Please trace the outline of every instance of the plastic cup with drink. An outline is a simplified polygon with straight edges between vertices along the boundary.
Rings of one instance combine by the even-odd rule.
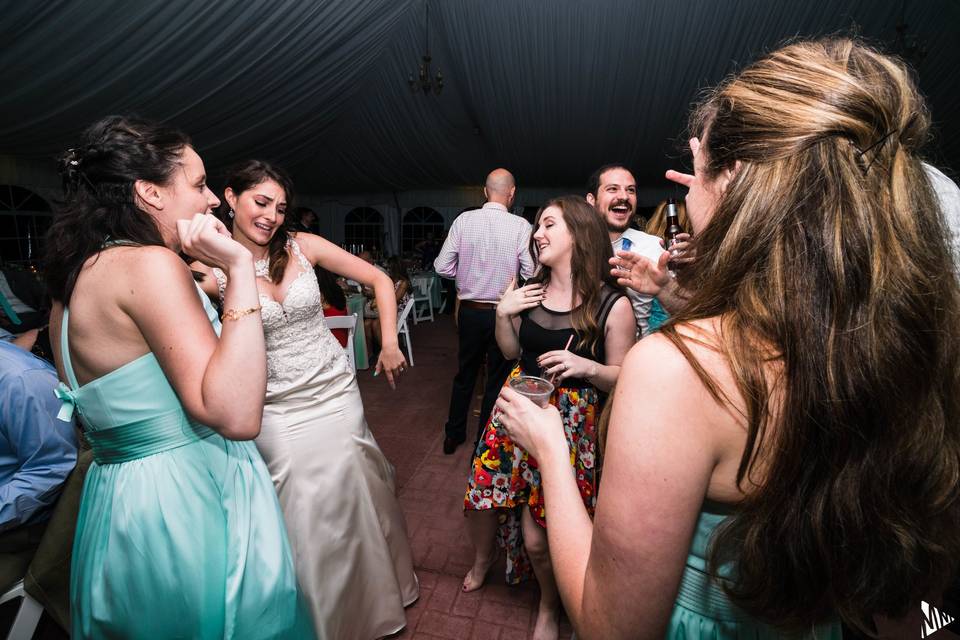
[[[548,404],[555,387],[550,381],[540,377],[522,375],[510,380],[509,384],[511,388],[518,393],[525,396],[542,408],[545,408]]]
[[[528,398],[540,407],[543,408],[547,406],[555,387],[551,382],[541,377],[521,375],[508,381],[510,388],[520,394]],[[501,429],[499,419],[502,414],[498,409],[495,409],[491,422],[496,429],[499,435],[504,435]]]

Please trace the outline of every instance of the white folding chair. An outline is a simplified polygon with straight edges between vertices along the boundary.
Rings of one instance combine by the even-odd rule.
[[[412,281],[415,289],[414,300],[414,324],[427,320],[434,321],[434,312],[432,298],[433,289],[437,281],[433,276],[428,278],[417,278]]]
[[[411,297],[407,302],[399,314],[397,323],[398,329],[398,334],[403,336],[405,340],[407,349],[407,355],[410,366],[414,366],[414,359],[413,355],[408,322],[408,317],[415,304],[414,298]]]
[[[42,605],[24,591],[23,580],[20,580],[7,591],[0,596],[0,604],[18,597],[23,598],[18,611],[6,640],[31,640],[43,611]]]
[[[357,314],[349,314],[351,315],[325,317],[324,320],[328,329],[347,329],[348,333],[347,344],[345,348],[349,362],[354,373],[356,373],[356,368],[354,342],[354,338],[357,322]]]

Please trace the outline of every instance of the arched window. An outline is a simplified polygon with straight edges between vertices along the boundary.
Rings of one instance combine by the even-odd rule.
[[[359,207],[350,211],[346,216],[344,237],[347,250],[353,253],[358,253],[363,250],[369,250],[378,253],[383,251],[384,225],[383,216],[375,209],[368,207]]]
[[[410,210],[403,216],[402,227],[402,244],[401,249],[404,254],[413,253],[417,245],[427,238],[430,233],[437,242],[442,237],[444,229],[444,219],[440,213],[430,207],[417,207]]]
[[[52,214],[50,204],[40,196],[27,188],[15,185],[0,185],[0,261],[29,264],[33,264],[39,261],[42,251],[44,238],[52,220]]]

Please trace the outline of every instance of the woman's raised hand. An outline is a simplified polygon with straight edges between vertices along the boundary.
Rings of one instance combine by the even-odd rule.
[[[664,250],[656,263],[646,257],[631,252],[617,251],[615,256],[608,261],[612,265],[611,274],[617,278],[618,285],[630,288],[640,293],[655,296],[659,294],[662,288],[670,282],[670,276],[668,266],[672,254]]]
[[[182,251],[189,256],[211,267],[217,267],[229,273],[230,267],[248,261],[252,263],[252,255],[248,250],[232,238],[230,232],[220,220],[211,214],[198,214],[189,220],[177,220],[177,228]]]
[[[519,288],[515,288],[516,280],[514,277],[510,282],[500,301],[497,306],[497,314],[501,316],[515,316],[525,310],[538,306],[544,298],[544,289],[541,283],[530,284]]]

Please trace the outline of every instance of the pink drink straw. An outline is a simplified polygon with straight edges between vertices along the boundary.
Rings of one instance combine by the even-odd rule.
[[[564,351],[568,351],[571,344],[574,336],[570,335],[563,350]],[[558,372],[554,372],[551,376],[549,380],[551,384],[555,385],[556,376],[558,375]]]

